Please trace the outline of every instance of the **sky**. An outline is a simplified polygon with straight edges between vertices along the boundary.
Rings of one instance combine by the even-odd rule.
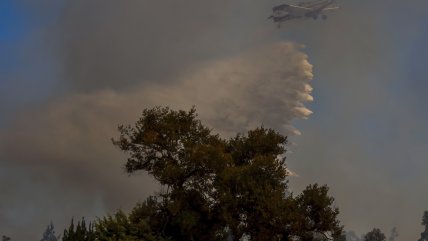
[[[188,109],[195,104],[202,121],[226,137],[262,124],[290,136],[288,167],[295,174],[290,179],[290,188],[297,193],[311,183],[327,184],[341,212],[340,219],[345,228],[362,234],[377,226],[387,233],[395,226],[399,231],[398,241],[417,240],[423,228],[420,224],[423,211],[428,209],[427,175],[428,115],[425,110],[427,82],[426,64],[428,60],[427,2],[422,0],[397,1],[361,0],[339,0],[340,10],[329,13],[327,21],[301,20],[289,21],[278,28],[267,20],[273,6],[282,2],[273,0],[229,1],[188,0],[178,2],[171,0],[124,1],[106,0],[39,0],[5,0],[0,2],[0,233],[11,237],[15,240],[40,240],[44,228],[52,221],[60,234],[72,217],[98,218],[121,208],[127,210],[156,190],[156,183],[144,174],[127,176],[122,168],[126,157],[112,146],[110,139],[118,135],[116,125],[133,123],[144,108],[160,105]]]

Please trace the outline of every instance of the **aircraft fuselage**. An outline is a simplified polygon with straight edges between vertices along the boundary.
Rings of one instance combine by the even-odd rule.
[[[302,18],[310,18],[317,19],[321,15],[325,20],[327,16],[322,13],[330,7],[330,6],[334,4],[334,0],[315,0],[317,1],[306,2],[302,2],[297,5],[282,4],[273,8],[273,15],[269,18],[272,18],[274,22],[280,23],[288,20]]]

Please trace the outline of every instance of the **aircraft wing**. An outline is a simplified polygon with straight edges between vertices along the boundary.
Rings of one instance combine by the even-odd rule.
[[[328,8],[324,8],[323,11],[334,10],[336,10],[340,8],[338,7],[330,7]]]
[[[295,9],[302,10],[310,10],[312,9],[302,6],[293,5],[287,4],[283,4],[281,5],[275,6],[273,9],[274,12],[279,11],[284,11],[297,10]]]
[[[311,8],[309,8],[302,6],[292,5],[288,5],[289,8],[288,9],[294,10],[292,9],[303,10],[311,10]]]
[[[298,16],[305,16],[307,12],[309,12],[313,10],[310,8],[305,7],[301,6],[292,5],[288,5],[287,11],[291,14],[289,15]]]
[[[316,0],[312,1],[304,2],[299,3],[299,6],[301,6],[309,8],[316,8],[320,6],[322,6],[326,4],[331,4],[336,0]]]

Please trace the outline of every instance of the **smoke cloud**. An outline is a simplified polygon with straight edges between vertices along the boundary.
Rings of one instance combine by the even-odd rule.
[[[361,234],[376,227],[386,230],[396,225],[400,231],[399,240],[416,240],[421,230],[420,217],[426,206],[426,188],[427,114],[423,111],[427,102],[425,90],[427,86],[425,65],[428,59],[425,46],[428,39],[426,28],[428,2],[411,0],[405,3],[401,1],[340,0],[340,11],[330,13],[327,21],[289,21],[279,29],[266,19],[270,15],[272,6],[283,1],[230,1],[188,0],[184,1],[84,0],[63,1],[51,0],[15,0],[25,8],[25,15],[34,26],[20,41],[0,45],[6,57],[0,63],[7,63],[8,72],[1,68],[0,97],[0,193],[0,235],[5,234],[16,240],[32,240],[38,237],[52,219],[59,232],[72,216],[90,218],[118,208],[127,209],[156,189],[156,185],[144,175],[127,177],[121,169],[123,155],[108,140],[116,135],[115,126],[134,122],[143,108],[160,105],[189,109],[194,104],[205,123],[226,135],[262,124],[292,135],[301,130],[305,133],[291,139],[300,145],[294,146],[289,167],[301,176],[290,180],[290,186],[298,192],[310,183],[328,184],[341,212],[341,220],[346,227]],[[288,43],[274,44],[285,39],[304,44],[314,67],[315,103],[310,106],[315,112],[308,121],[292,123],[293,119],[307,118],[310,112],[303,104],[311,99],[309,81],[312,77],[311,66],[299,46]]]
[[[168,82],[175,78],[177,73],[197,62],[213,59],[227,55],[239,53],[243,49],[263,41],[267,38],[270,31],[257,27],[257,31],[251,30],[256,18],[265,19],[263,8],[269,10],[270,5],[262,2],[248,5],[246,1],[241,0],[232,2],[224,0],[214,1],[187,0],[186,2],[179,2],[171,0],[159,1],[130,1],[94,0],[89,2],[85,0],[66,1],[62,19],[55,30],[57,34],[60,48],[58,52],[60,58],[65,63],[63,71],[64,77],[71,86],[81,91],[93,90],[103,88],[126,89],[138,84],[150,82]]]
[[[305,102],[312,100],[309,82],[312,78],[312,68],[306,55],[301,52],[301,47],[292,43],[278,43],[253,49],[233,57],[210,61],[193,66],[175,80],[171,80],[169,85],[162,84],[140,85],[128,90],[113,90],[109,89],[73,95],[60,99],[46,107],[27,113],[17,120],[13,128],[1,133],[0,142],[4,170],[14,173],[18,172],[21,177],[12,195],[4,195],[0,209],[0,222],[8,229],[21,228],[25,225],[41,224],[33,227],[39,232],[51,218],[62,227],[74,216],[84,215],[92,217],[114,211],[118,208],[130,208],[139,200],[152,193],[158,187],[149,177],[142,175],[127,177],[121,167],[124,163],[125,157],[110,143],[110,138],[117,136],[116,125],[134,123],[142,109],[157,106],[169,106],[176,109],[188,109],[195,105],[202,120],[209,126],[226,135],[233,135],[238,131],[244,131],[262,124],[268,127],[273,127],[291,135],[300,133],[290,123],[295,119],[307,118],[311,111],[304,106]],[[8,184],[4,181],[0,185],[1,190],[8,190]],[[5,178],[15,179],[4,172]],[[19,233],[12,236],[19,237]]]
[[[147,100],[142,102],[154,105],[163,104],[178,108],[189,108],[194,104],[199,111],[200,115],[209,125],[222,132],[237,133],[262,125],[280,130],[285,134],[296,135],[301,133],[290,124],[295,119],[307,118],[312,112],[304,106],[304,102],[313,101],[311,94],[312,88],[309,83],[312,78],[312,67],[307,60],[307,56],[299,51],[299,46],[291,43],[279,43],[252,50],[239,56],[220,61],[213,61],[203,66],[198,65],[193,73],[185,73],[177,83],[166,90],[162,87],[153,87],[142,94]]]

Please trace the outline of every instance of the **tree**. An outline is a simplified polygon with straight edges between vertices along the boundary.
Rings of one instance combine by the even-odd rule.
[[[301,195],[297,196],[298,212],[300,216],[303,228],[298,229],[303,232],[298,236],[302,237],[306,237],[302,240],[312,240],[316,237],[327,239],[330,238],[324,233],[329,231],[333,233],[332,236],[337,238],[342,236],[342,230],[339,225],[339,221],[337,220],[337,216],[339,213],[338,209],[333,207],[334,198],[328,196],[328,186],[320,186],[316,185],[310,185],[305,189]]]
[[[213,133],[198,120],[195,109],[188,111],[174,111],[167,108],[144,109],[142,116],[134,126],[119,126],[120,137],[112,142],[128,155],[125,167],[129,175],[143,170],[151,175],[164,187],[162,192],[150,197],[135,207],[132,213],[128,216],[121,212],[97,221],[97,234],[105,238],[117,237],[110,240],[175,240],[179,241],[210,240],[286,240],[298,239],[304,241],[319,239],[338,239],[342,233],[342,228],[337,220],[339,210],[333,206],[334,199],[328,195],[328,186],[309,185],[301,194],[295,197],[288,190],[285,157],[287,138],[271,129],[262,127],[250,131],[245,135],[239,134],[233,138],[226,140]]]
[[[77,223],[76,228],[74,225],[74,219],[72,219],[69,228],[64,230],[63,238],[61,239],[64,241],[95,241],[96,235],[94,230],[94,226],[91,222],[87,227],[84,217],[83,219]]]
[[[132,214],[129,217],[121,211],[117,212],[115,215],[110,215],[98,220],[96,228],[96,232],[97,240],[115,240],[132,241],[136,240],[153,241],[167,241],[171,239],[163,237],[158,233],[155,233],[152,228],[147,219],[141,219],[135,214],[135,210],[141,211],[145,208],[151,208],[150,204],[146,203],[141,205],[148,205],[148,206],[136,208]],[[143,211],[151,212],[156,211],[156,209],[147,209]],[[154,222],[156,220],[150,220]]]
[[[373,230],[367,233],[364,237],[364,241],[386,241],[386,236],[382,233],[380,229],[374,228]]]
[[[423,215],[422,222],[422,226],[423,224],[425,228],[424,230],[421,234],[421,239],[420,237],[419,241],[427,241],[428,239],[428,211],[425,211]]]
[[[43,239],[42,237],[41,241],[57,241],[61,238],[56,236],[55,235],[54,226],[51,222],[50,225],[48,225],[44,233],[43,234]]]
[[[343,231],[341,235],[333,239],[333,241],[347,241],[346,234],[347,233]]]

